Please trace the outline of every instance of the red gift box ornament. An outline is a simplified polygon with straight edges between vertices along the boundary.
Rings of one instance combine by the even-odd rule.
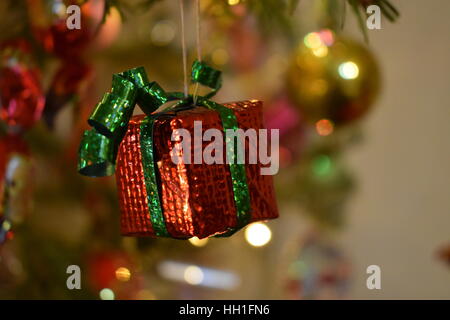
[[[113,76],[112,92],[105,94],[87,122],[94,128],[84,133],[79,152],[79,173],[94,177],[116,174],[121,211],[121,229],[123,235],[140,236],[159,236],[186,239],[193,237],[229,236],[251,222],[276,218],[278,214],[271,175],[261,175],[262,164],[249,161],[248,165],[240,162],[238,153],[257,148],[236,135],[230,138],[225,134],[223,149],[214,156],[226,155],[226,161],[215,161],[209,164],[195,161],[199,151],[195,139],[209,129],[236,133],[238,129],[262,129],[262,103],[258,101],[246,101],[221,105],[210,100],[221,86],[220,72],[197,60],[192,66],[192,81],[213,88],[212,92],[204,96],[185,96],[179,92],[167,93],[155,82],[149,82],[142,66]],[[131,117],[136,103],[143,109],[145,115]],[[173,105],[159,112],[154,111],[167,101],[178,101]],[[191,133],[194,133],[194,148],[189,144]],[[203,151],[209,142],[201,141],[200,146]],[[180,145],[189,145],[189,147],[180,149]]]

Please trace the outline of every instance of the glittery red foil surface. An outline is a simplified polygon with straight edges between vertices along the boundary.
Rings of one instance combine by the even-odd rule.
[[[194,134],[194,121],[202,121],[202,132],[210,128],[223,129],[217,112],[201,107],[162,116],[155,122],[154,133],[155,157],[158,167],[160,182],[160,196],[167,230],[172,237],[185,239],[195,236],[202,238],[225,232],[237,224],[236,208],[234,201],[231,176],[227,164],[174,164],[170,155],[175,145],[171,138],[173,130],[183,128],[189,130],[193,140]],[[140,147],[140,123],[144,116],[135,116],[130,122],[126,135],[120,145],[117,160],[116,174],[121,210],[121,223],[122,235],[154,236],[147,200]],[[278,217],[278,213],[273,186],[272,176],[260,174],[261,164],[250,164],[246,161],[246,174],[250,192],[252,221],[272,219]],[[241,129],[253,128],[257,130],[263,127],[262,104],[259,100],[224,104],[234,111]],[[245,150],[247,156],[249,147],[246,140]],[[203,150],[210,142],[205,141],[202,146]],[[197,150],[192,150],[192,156]]]

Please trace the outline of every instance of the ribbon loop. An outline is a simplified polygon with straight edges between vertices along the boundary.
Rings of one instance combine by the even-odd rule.
[[[114,74],[112,80],[112,86],[111,93],[112,93],[121,98],[127,100],[132,104],[136,101],[137,95],[137,89],[133,82],[130,81],[130,80],[123,77],[118,74]]]
[[[192,70],[191,74],[192,82],[201,84],[210,88],[213,89],[214,95],[217,90],[219,90],[221,86],[221,71],[215,69],[211,67],[205,63],[201,61],[195,60],[192,66]],[[204,97],[211,97],[208,95]]]
[[[146,115],[150,115],[163,104],[168,101],[168,95],[155,81],[149,82],[145,69],[142,67],[139,67],[122,72],[118,75],[132,82],[137,88],[138,93],[136,102],[137,102]]]
[[[116,139],[123,130],[120,129],[126,128],[126,127],[134,109],[134,103],[132,104],[128,101],[112,93],[106,93],[96,107],[87,122],[96,129],[100,133],[109,138]]]
[[[141,88],[145,86],[149,81],[145,70],[144,67],[140,66],[132,69],[130,69],[118,74],[120,76],[131,81],[133,83],[138,87]]]
[[[114,164],[115,150],[114,142],[110,139],[92,129],[92,130],[85,130],[79,149],[79,155],[78,170],[81,174],[92,177],[99,177],[108,176],[114,174],[115,168]]]
[[[147,116],[148,116],[161,106],[169,100],[169,95],[160,87],[158,83],[153,81],[149,83],[145,86],[139,89],[138,103],[141,108]]]

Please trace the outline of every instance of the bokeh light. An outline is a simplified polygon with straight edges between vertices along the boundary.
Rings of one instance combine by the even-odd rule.
[[[311,49],[316,49],[324,45],[318,32],[313,32],[308,34],[304,37],[304,42],[305,46]]]
[[[339,65],[338,70],[339,74],[343,79],[350,80],[355,79],[357,78],[359,74],[359,69],[355,62],[349,61],[343,63]]]
[[[329,51],[327,46],[331,46],[334,42],[334,36],[332,31],[326,29],[319,32],[314,32],[307,34],[304,38],[304,43],[306,47],[310,49],[314,56],[321,58],[326,57]]]
[[[189,239],[189,242],[193,245],[197,247],[201,247],[205,246],[208,242],[209,240],[208,238],[200,239],[197,237],[193,237]]]
[[[332,166],[332,162],[329,156],[325,155],[318,155],[320,156],[315,157],[312,165],[314,174],[318,176],[326,176],[331,173]]]
[[[138,292],[136,295],[136,299],[139,300],[156,300],[156,296],[149,290],[147,289],[143,289],[139,291]]]
[[[200,284],[203,280],[204,276],[203,272],[199,267],[195,266],[190,266],[186,268],[184,272],[184,280],[188,283],[192,285],[196,285]]]
[[[167,45],[174,39],[175,35],[175,28],[172,22],[168,20],[161,20],[154,25],[151,31],[151,40],[154,45],[161,46],[165,46]]]
[[[213,51],[211,57],[212,61],[214,64],[219,66],[224,65],[228,62],[229,58],[229,54],[228,53],[225,49],[221,48],[220,48]]]
[[[312,53],[317,57],[322,58],[327,56],[328,54],[328,47],[324,45],[312,49]]]
[[[103,288],[105,289],[100,290],[99,295],[101,300],[113,300],[115,299],[115,295],[113,291],[112,290],[108,288]]]
[[[131,273],[129,269],[125,267],[119,267],[115,272],[116,279],[123,282],[129,281],[131,277]]]
[[[259,223],[254,223],[248,226],[245,231],[245,237],[248,243],[253,246],[258,247],[264,246],[265,245],[271,240],[272,234],[271,230],[269,228],[266,224],[257,222]]]
[[[2,227],[4,231],[9,231],[11,228],[11,223],[7,220],[6,220],[2,223]]]
[[[240,2],[240,0],[228,0],[228,4],[232,6],[235,5],[239,4]]]
[[[65,18],[66,14],[66,6],[63,2],[57,1],[55,2],[54,2],[51,8],[52,13],[59,18]]]
[[[327,119],[322,119],[318,121],[317,120],[315,127],[316,127],[316,131],[319,135],[323,136],[327,136],[333,133],[334,129],[334,125],[333,122]]]
[[[324,29],[319,32],[320,37],[322,41],[326,46],[330,46],[334,44],[335,39],[333,31],[332,31],[329,29]]]

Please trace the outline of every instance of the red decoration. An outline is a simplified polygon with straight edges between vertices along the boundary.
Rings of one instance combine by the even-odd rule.
[[[302,154],[306,140],[306,133],[304,120],[290,100],[285,94],[282,94],[273,101],[265,112],[266,125],[268,129],[278,129],[280,136],[280,164],[282,168],[293,164]]]
[[[441,261],[445,262],[449,267],[450,265],[450,245],[448,245],[443,247],[438,251],[438,255],[441,260]]]
[[[44,112],[44,118],[47,124],[52,127],[58,111],[78,93],[82,82],[86,80],[91,71],[90,66],[83,62],[82,56],[85,51],[91,44],[99,29],[105,8],[105,0],[92,0],[88,1],[66,0],[27,0],[31,26],[33,34],[39,43],[43,46],[45,50],[61,58],[61,66],[53,77],[52,83],[46,97],[47,100]],[[76,5],[81,9],[79,18],[80,28],[69,29],[67,24],[74,21],[75,12],[66,9],[71,5]]]
[[[171,141],[172,131],[178,128],[188,129],[193,137],[193,121],[202,121],[202,129],[215,128],[222,130],[221,121],[217,112],[199,107],[194,109],[178,112],[176,117],[166,117],[156,120],[154,132],[155,160],[158,166],[161,183],[160,193],[166,227],[169,234],[176,238],[189,238],[195,236],[202,238],[219,233],[236,226],[237,217],[233,194],[232,182],[227,164],[174,164],[170,155],[175,143]],[[155,236],[150,217],[140,147],[140,126],[143,116],[135,116],[130,122],[128,129],[119,148],[117,161],[116,174],[122,215],[121,220],[122,235]],[[278,214],[271,175],[260,175],[261,164],[259,163],[245,165],[251,200],[251,220],[256,221],[277,218]],[[224,105],[234,110],[240,127],[244,130],[251,128],[258,129],[263,128],[262,117],[262,103],[258,101],[246,101]],[[248,141],[244,147],[248,155]],[[203,142],[203,149],[210,143]]]
[[[77,93],[79,87],[81,82],[89,75],[91,71],[91,67],[82,61],[77,59],[75,60],[67,61],[63,61],[62,65],[54,76],[51,87],[55,94],[60,95],[72,95]]]
[[[100,290],[104,288],[112,288],[117,281],[116,273],[117,269],[121,268],[125,268],[130,269],[132,264],[129,256],[124,253],[120,252],[112,251],[103,252],[92,254],[88,259],[88,270],[89,282],[94,290]]]
[[[91,67],[80,59],[76,58],[69,60],[64,60],[58,70],[53,77],[52,83],[48,91],[46,98],[46,105],[44,111],[44,119],[51,127],[53,126],[54,118],[59,110],[79,92],[81,86],[88,78],[92,71]]]
[[[144,278],[136,269],[133,259],[125,252],[111,250],[92,253],[87,257],[87,269],[89,286],[100,294],[103,289],[110,289],[114,294],[114,299],[137,299],[144,286]]]
[[[33,33],[36,38],[47,51],[63,58],[67,58],[79,56],[89,45],[94,37],[96,29],[100,24],[104,8],[104,0],[93,0],[87,1],[81,4],[80,1],[72,0],[59,1],[57,0],[28,0],[29,15]],[[74,4],[79,5],[81,9],[81,15],[80,20],[82,25],[80,29],[68,29],[67,24],[68,15],[66,12],[68,6]]]
[[[272,129],[279,129],[280,138],[290,133],[294,130],[299,128],[301,117],[286,95],[281,95],[271,103],[271,106],[266,110],[265,115],[266,122],[267,128]]]
[[[264,46],[264,42],[257,30],[256,22],[247,16],[236,20],[228,31],[228,38],[230,42],[230,46],[231,50],[229,51],[231,58],[231,64],[238,72],[250,72],[259,66],[263,60],[263,56],[266,51]]]
[[[30,155],[29,149],[26,143],[20,136],[16,135],[6,135],[0,139],[0,176],[0,180],[2,180],[4,176],[4,171],[8,158],[11,154],[15,153],[26,156]]]
[[[35,122],[39,120],[45,103],[45,98],[41,86],[39,73],[27,65],[26,59],[29,58],[29,46],[23,41],[17,41],[19,42],[3,44],[1,48],[3,53],[0,69],[0,119],[4,121],[10,126],[16,126],[22,128],[30,128]]]

